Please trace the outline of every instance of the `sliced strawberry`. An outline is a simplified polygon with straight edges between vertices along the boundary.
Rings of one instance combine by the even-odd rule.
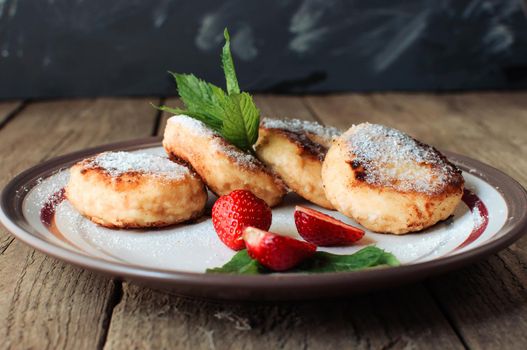
[[[365,232],[360,229],[344,223],[330,216],[310,208],[300,206],[296,206],[294,216],[297,229],[300,235],[307,241],[319,246],[342,246],[349,245],[359,240],[363,237]]]
[[[244,231],[244,238],[249,256],[257,260],[263,265],[272,270],[277,271],[282,271],[290,269],[314,254],[317,248],[314,244],[302,241],[289,237],[279,235],[252,227],[247,227]]]
[[[271,225],[272,219],[272,215],[270,207],[261,199],[257,197],[249,191],[245,190],[235,190],[229,194],[220,197],[213,206],[212,211],[212,220],[214,228],[222,242],[232,249],[237,250],[242,250],[245,246],[243,238],[243,229],[248,226],[256,227],[267,231]]]

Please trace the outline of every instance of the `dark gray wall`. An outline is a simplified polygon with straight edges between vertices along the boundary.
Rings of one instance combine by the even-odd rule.
[[[343,90],[437,90],[527,88],[527,21],[518,0],[423,0],[401,1],[379,0],[284,0],[280,1],[218,0],[192,1],[164,0],[0,0],[0,98],[111,95],[175,94],[175,88],[165,71],[192,72],[208,80],[223,84],[219,56],[223,41],[222,30],[227,25],[231,32],[233,50],[242,89],[298,93]]]

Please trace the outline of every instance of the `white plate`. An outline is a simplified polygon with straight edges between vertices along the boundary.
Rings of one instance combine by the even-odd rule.
[[[249,278],[260,277],[274,282],[284,280],[307,282],[312,281],[314,296],[336,293],[323,293],[318,278],[328,279],[319,275],[309,275],[309,279],[301,281],[297,275],[245,276],[221,276],[204,274],[207,268],[222,266],[235,254],[218,239],[208,215],[196,222],[162,229],[142,230],[116,230],[100,227],[80,215],[68,201],[53,200],[69,180],[66,165],[102,150],[131,149],[135,152],[164,154],[164,150],[158,144],[142,140],[131,144],[119,144],[82,152],[45,163],[22,174],[5,188],[2,199],[2,223],[16,235],[36,248],[73,263],[114,275],[123,276],[156,286],[187,293],[221,297],[218,291],[196,293],[196,285],[204,285],[213,289],[225,284],[217,281],[242,281],[238,295],[243,298],[252,296],[281,297],[279,291],[275,296],[270,288],[257,288],[262,284],[257,279],[254,285],[246,285]],[[519,237],[517,228],[525,225],[525,192],[516,182],[498,171],[480,163],[460,156],[449,154],[449,158],[462,169],[466,184],[464,199],[451,218],[421,232],[399,236],[373,233],[367,230],[363,239],[351,247],[323,248],[318,249],[338,254],[350,254],[368,245],[374,244],[394,254],[404,266],[396,268],[384,269],[384,274],[410,267],[418,267],[417,272],[427,265],[426,274],[434,273],[434,263],[442,271],[440,262],[455,258],[466,256],[466,262],[474,255],[469,253],[485,248],[480,255],[500,248],[513,237]],[[272,231],[297,237],[293,215],[295,204],[307,205],[353,225],[361,226],[339,213],[320,208],[291,193],[286,196],[284,203],[273,209]],[[380,268],[356,273],[328,274],[337,278],[333,283],[346,280],[343,276],[375,276]],[[214,194],[209,194],[209,210],[215,198]],[[382,281],[374,280],[370,286],[383,285]],[[516,200],[515,206],[511,206],[511,200]],[[501,244],[491,245],[501,239]],[[502,188],[494,181],[501,181]],[[514,216],[523,212],[523,217]],[[164,275],[160,279],[155,273]]]

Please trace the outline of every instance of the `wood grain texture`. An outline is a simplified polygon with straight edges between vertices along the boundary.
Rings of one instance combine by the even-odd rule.
[[[133,285],[125,284],[121,303],[115,308],[105,349],[350,349],[375,349],[404,348],[457,349],[462,347],[446,322],[424,289],[418,286],[359,296],[345,300],[319,301],[288,303],[223,303],[211,301],[189,299],[156,292]]]
[[[21,101],[2,101],[4,102],[0,102],[0,127],[3,126],[13,113],[22,106],[23,102]]]
[[[23,348],[54,349],[62,348],[91,349],[103,344],[113,300],[119,285],[110,280],[64,263],[36,252],[10,236],[2,229],[0,233],[0,296],[0,335],[2,347],[17,349]],[[30,166],[54,156],[99,144],[150,135],[157,114],[148,104],[148,99],[96,99],[65,101],[43,102],[30,104],[0,130],[0,144],[1,156],[0,185],[5,184],[12,176]]]
[[[167,120],[172,116],[172,114],[167,112],[163,112],[160,114],[160,118],[158,127],[156,131],[157,136],[163,136],[166,125]],[[164,104],[170,107],[177,108],[184,108],[184,106],[180,99],[176,97],[171,97],[164,100],[163,101]]]
[[[454,325],[468,346],[473,349],[523,349],[527,343],[527,263],[514,248],[509,248],[483,261],[460,270],[429,280],[427,284],[429,290],[440,304],[441,308]]]
[[[222,303],[168,295],[128,283],[121,284],[37,253],[0,230],[0,334],[5,348],[86,348],[103,347],[107,349],[152,348],[226,349],[247,348],[263,349],[276,348],[472,348],[522,348],[527,341],[527,238],[523,239],[507,249],[477,264],[418,284],[353,297],[348,299],[294,303]],[[527,92],[512,93],[428,94],[351,94],[299,97],[265,95],[255,96],[263,116],[315,119],[343,128],[362,121],[378,122],[399,128],[426,142],[482,160],[503,170],[527,186],[527,165],[525,157],[527,144]],[[53,156],[102,143],[146,136],[155,129],[161,135],[168,115],[156,113],[147,103],[156,99],[104,99],[46,102],[30,104],[0,130],[0,185],[26,167]],[[174,106],[181,103],[176,99],[167,99],[166,104]],[[16,103],[4,108],[4,114],[17,108]]]
[[[275,119],[293,118],[316,121],[317,117],[307,106],[302,99],[293,97],[276,95],[257,95],[254,99],[257,106],[260,109],[262,118],[277,118]]]
[[[350,124],[366,121],[385,124],[401,129],[421,140],[441,148],[467,155],[492,165],[506,172],[526,186],[527,182],[526,134],[527,130],[527,92],[510,93],[477,93],[434,95],[426,94],[372,94],[362,95],[350,94],[321,97],[306,97],[306,101],[324,122],[346,129]],[[502,348],[509,349],[522,348],[527,342],[527,236],[507,249],[475,265],[429,280],[426,284],[469,348]]]
[[[295,303],[253,304],[208,302],[167,295],[124,283],[123,298],[114,311],[105,349],[128,349],[132,348],[151,349],[238,349],[311,348],[315,349],[330,348],[418,348],[427,346],[431,348],[462,348],[461,343],[433,300],[421,284],[345,300]],[[312,120],[316,118],[300,98],[272,96],[256,96],[256,102],[264,117],[294,117]],[[177,106],[178,100],[168,100],[167,105]],[[432,343],[428,342],[431,337],[437,340]]]

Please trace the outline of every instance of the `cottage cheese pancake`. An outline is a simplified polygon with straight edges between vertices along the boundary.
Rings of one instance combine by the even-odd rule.
[[[418,141],[398,130],[375,124],[364,123],[352,127],[348,131],[338,138],[329,150],[322,167],[322,177],[327,198],[340,212],[353,218],[365,227],[374,231],[399,234],[421,230],[449,217],[453,212],[461,199],[464,183],[461,172],[434,148]]]
[[[211,191],[218,195],[224,195],[238,189],[248,190],[272,206],[279,204],[286,192],[286,188],[282,180],[259,160],[251,154],[242,151],[228,142],[224,138],[201,122],[185,115],[178,115],[168,119],[163,141],[163,145],[167,153],[172,157],[180,158],[191,165],[207,185]]]
[[[124,152],[105,152],[77,163],[70,170],[70,178],[66,188],[66,197],[79,212],[93,221],[103,226],[118,228],[160,227],[178,223],[199,217],[202,213],[206,203],[207,195],[204,184],[198,176],[186,166],[173,162],[167,158],[155,155]]]
[[[325,127],[315,122],[305,121],[295,119],[285,120],[264,119],[260,125],[258,141],[255,146],[255,150],[259,159],[276,172],[284,181],[290,189],[306,199],[324,208],[333,209],[332,205],[327,199],[322,185],[321,172],[322,162],[333,139],[341,133],[337,128]]]

